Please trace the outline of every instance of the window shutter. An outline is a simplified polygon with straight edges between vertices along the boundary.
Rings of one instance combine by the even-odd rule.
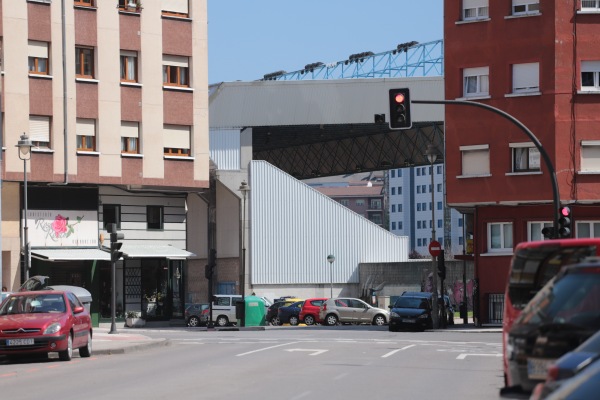
[[[600,145],[596,145],[590,146],[584,145],[581,149],[581,171],[600,171]]]
[[[162,9],[165,11],[175,12],[177,13],[188,14],[188,0],[163,0],[162,3]]]
[[[164,147],[169,148],[190,149],[190,126],[166,125],[165,124],[163,134],[164,132]]]
[[[489,67],[485,66],[487,67],[469,68],[465,68],[463,71],[463,75],[464,77],[471,76],[485,76],[489,75]]]
[[[489,160],[489,149],[482,149],[476,150],[462,151],[462,175],[481,175],[490,173]]]
[[[596,72],[600,71],[600,61],[581,61],[581,68],[582,72]]]
[[[168,65],[180,67],[185,67],[187,68],[189,64],[189,58],[187,57],[179,56],[167,55],[163,55],[163,63],[164,65]]]
[[[139,126],[138,122],[122,121],[121,124],[121,137],[136,138],[140,137],[139,136]]]
[[[467,9],[483,7],[487,7],[488,5],[488,0],[463,0],[463,9]]]
[[[29,116],[29,135],[32,142],[50,142],[50,118],[45,116]]]
[[[77,118],[76,123],[76,134],[82,136],[95,136],[95,120],[93,119],[89,119]]]
[[[513,65],[513,91],[532,90],[539,90],[539,63],[528,63],[526,64],[517,64]]]
[[[513,0],[513,6],[519,6],[531,4],[538,4],[539,2],[539,0]]]
[[[46,42],[34,41],[29,41],[28,44],[28,57],[43,58],[48,58],[48,43]]]

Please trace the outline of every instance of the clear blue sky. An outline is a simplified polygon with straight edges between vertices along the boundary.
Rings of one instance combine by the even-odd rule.
[[[376,53],[394,49],[400,43],[415,41],[422,43],[443,39],[443,0],[302,0],[298,1],[282,0],[208,0],[208,25],[209,83],[240,80],[249,81],[260,79],[265,74],[281,70],[290,72],[302,69],[305,65],[318,61],[328,63],[347,59],[349,55],[369,51]]]

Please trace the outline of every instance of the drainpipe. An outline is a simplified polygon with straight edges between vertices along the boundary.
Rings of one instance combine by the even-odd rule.
[[[67,116],[68,118],[67,107],[67,80],[66,45],[66,15],[65,0],[61,0],[62,28],[62,50],[63,84],[63,117],[64,161],[64,179],[63,184],[67,186],[68,182],[68,134],[67,127],[68,123]]]

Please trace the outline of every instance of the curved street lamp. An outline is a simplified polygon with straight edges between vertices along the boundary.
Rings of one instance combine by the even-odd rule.
[[[330,264],[330,298],[333,298],[333,275],[332,271],[333,271],[332,265],[335,260],[335,256],[331,254],[327,256],[327,260]]]
[[[438,156],[437,150],[433,144],[429,144],[425,154],[430,164],[431,168],[430,172],[431,178],[431,203],[432,221],[431,219],[432,235],[431,240],[432,242],[436,240],[435,222],[435,214],[434,183],[434,170],[433,166]],[[432,317],[433,327],[437,329],[439,327],[438,308],[437,272],[436,257],[432,255],[432,284],[433,288],[432,299]]]
[[[24,162],[24,175],[23,179],[24,185],[24,213],[23,218],[24,220],[22,241],[23,245],[22,250],[24,257],[24,277],[26,281],[29,277],[30,259],[30,251],[28,237],[28,229],[27,218],[28,208],[27,187],[28,189],[27,180],[27,160],[30,160],[31,154],[31,149],[33,146],[32,142],[26,133],[22,134],[16,146],[19,148],[19,158]]]
[[[240,327],[245,327],[246,318],[245,317],[245,288],[246,284],[245,279],[246,270],[245,266],[246,262],[246,245],[245,241],[246,219],[246,198],[250,188],[245,180],[241,182],[239,189],[242,195],[242,236],[241,234],[242,255],[240,284],[240,288],[244,310],[244,311],[241,317]]]

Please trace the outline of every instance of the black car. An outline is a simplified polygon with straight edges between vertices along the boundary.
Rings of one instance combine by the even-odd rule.
[[[286,306],[279,307],[278,312],[278,318],[280,324],[288,323],[294,326],[299,324],[299,315],[304,301],[299,301]]]
[[[448,325],[454,325],[454,315],[455,311],[453,306],[450,301],[450,298],[446,295],[444,295],[444,303],[446,315],[447,316],[446,323]],[[403,292],[402,296],[426,297],[431,300],[432,296],[432,292]],[[441,296],[438,295],[439,298],[438,305],[439,314],[441,315],[442,311],[441,306]],[[442,323],[440,319],[440,325]]]
[[[195,304],[192,304],[186,307],[185,314],[185,320],[187,325],[191,327],[196,327],[205,325],[208,323],[209,313],[205,311],[209,310],[209,304],[205,303],[199,303]]]
[[[280,307],[288,306],[295,302],[288,299],[284,300],[276,299],[274,303],[268,307],[266,314],[266,322],[276,326],[281,324],[278,317],[278,311]]]
[[[536,294],[516,320],[508,333],[508,337],[505,356],[508,361],[508,373],[514,389],[519,388],[526,392],[531,392],[535,385],[545,379],[547,368],[561,356],[577,347],[600,329],[600,259],[590,261],[565,267]]]
[[[389,306],[390,310],[390,314],[388,327],[389,331],[396,332],[400,330],[423,330],[432,328],[432,311],[430,297],[404,295],[397,298],[394,304]]]

